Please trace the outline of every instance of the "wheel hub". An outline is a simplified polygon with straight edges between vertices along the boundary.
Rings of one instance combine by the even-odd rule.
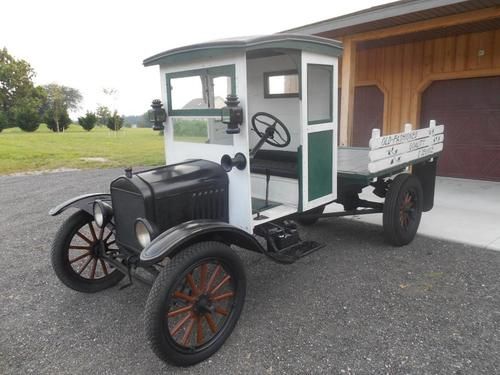
[[[103,255],[106,251],[106,246],[103,240],[98,240],[97,242],[96,240],[92,246],[92,252],[95,256],[99,256]]]
[[[200,314],[212,313],[216,310],[215,309],[208,295],[204,294],[197,298],[199,299],[195,302],[194,307],[194,311]]]

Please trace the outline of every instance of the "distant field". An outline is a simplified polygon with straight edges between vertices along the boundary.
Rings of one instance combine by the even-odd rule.
[[[63,134],[52,133],[43,124],[35,133],[27,133],[17,129],[7,129],[0,133],[0,174],[8,174],[18,172],[35,171],[62,168],[100,168],[130,166],[141,166],[156,165],[164,163],[163,137],[150,129],[133,129],[125,128],[115,133],[105,128],[95,128],[89,132],[84,131],[79,125],[73,125]],[[86,158],[101,158],[105,161],[83,160]]]

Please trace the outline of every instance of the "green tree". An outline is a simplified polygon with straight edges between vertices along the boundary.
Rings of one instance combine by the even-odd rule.
[[[8,53],[7,49],[0,49],[0,110],[3,114],[2,127],[15,126],[17,113],[26,112],[34,113],[35,111],[39,112],[45,95],[42,88],[34,86],[33,81],[35,74],[29,63],[21,59],[16,59]]]
[[[28,132],[33,132],[37,130],[40,124],[41,117],[38,110],[30,105],[25,106],[20,106],[16,107],[15,116],[15,121],[17,125],[22,130]]]
[[[0,104],[1,108],[4,113],[9,112],[12,107],[22,98],[30,94],[34,86],[32,80],[35,74],[29,63],[21,59],[18,60],[9,54],[6,48],[0,49]]]
[[[0,132],[2,132],[2,130],[6,128],[8,124],[8,120],[7,115],[4,111],[0,110]]]
[[[108,120],[111,116],[111,112],[109,108],[103,105],[99,105],[96,110],[96,114],[98,119],[98,124],[107,126]]]
[[[66,120],[69,120],[68,110],[76,110],[83,98],[79,91],[76,89],[56,84],[55,83],[44,86],[46,94],[46,98],[44,106],[45,116],[46,122],[53,131],[58,132],[63,131],[68,127],[69,123],[65,125]]]
[[[50,107],[45,113],[45,118],[44,122],[46,123],[48,128],[54,132],[59,132],[63,131],[67,129],[71,123],[71,120],[68,114],[67,110],[59,110],[56,114]]]
[[[98,120],[96,114],[92,112],[87,112],[85,116],[83,117],[79,117],[78,120],[79,124],[83,127],[82,128],[88,131],[92,130],[95,126]]]
[[[112,116],[108,118],[107,126],[110,130],[117,131],[121,129],[124,123],[124,119],[123,117],[118,115],[117,111],[114,111],[113,115]]]

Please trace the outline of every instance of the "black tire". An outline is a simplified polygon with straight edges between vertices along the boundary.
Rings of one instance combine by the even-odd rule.
[[[107,228],[101,232],[93,222],[93,216],[84,211],[77,211],[64,222],[56,234],[51,251],[51,260],[52,266],[56,275],[60,281],[70,288],[80,292],[91,293],[101,291],[117,284],[125,275],[118,270],[114,268],[97,255],[93,249],[99,236],[107,243],[113,241],[113,234]],[[88,229],[88,233],[82,233],[83,228]],[[71,257],[72,250],[77,250],[73,257]]]
[[[243,308],[246,288],[246,280],[243,265],[239,257],[230,247],[218,242],[200,242],[188,247],[172,258],[161,271],[154,283],[147,300],[144,315],[146,337],[155,354],[167,363],[178,366],[190,366],[207,359],[219,349],[230,335],[236,324]],[[210,299],[231,295],[233,296],[216,301]],[[189,282],[189,276],[196,287],[194,290]],[[201,276],[203,267],[205,267],[205,276]],[[215,327],[210,325],[208,314]],[[210,328],[210,334],[205,341],[206,335]],[[200,326],[203,337],[200,341]],[[230,280],[223,284],[228,275]],[[185,309],[182,313],[177,313],[181,309]],[[215,288],[210,288],[217,283]]]
[[[421,183],[417,177],[409,174],[399,174],[390,185],[385,200],[383,214],[383,222],[384,236],[386,241],[395,246],[402,246],[410,243],[414,238],[417,232],[422,215],[423,201],[423,193]]]
[[[305,217],[297,216],[296,221],[300,224],[304,226],[309,226],[315,224],[319,219],[319,217]],[[307,215],[312,215],[316,214],[317,215],[321,215],[324,211],[325,207],[324,205],[312,209],[307,211],[302,214]]]

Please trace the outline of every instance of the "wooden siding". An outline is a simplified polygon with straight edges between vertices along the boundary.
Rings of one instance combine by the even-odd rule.
[[[384,134],[401,132],[405,123],[419,124],[421,95],[433,81],[438,80],[500,75],[500,29],[490,31],[452,36],[375,48],[358,49],[356,61],[356,86],[377,85],[385,94]],[[484,55],[479,56],[479,50],[484,50]]]

